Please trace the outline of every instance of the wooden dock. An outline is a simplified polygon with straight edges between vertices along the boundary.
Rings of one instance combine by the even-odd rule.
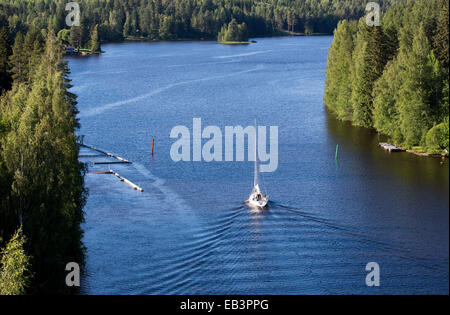
[[[383,148],[385,150],[391,152],[401,152],[405,151],[402,147],[394,145],[387,143],[379,143],[379,146]]]
[[[80,146],[85,147],[90,149],[101,153],[107,156],[114,158],[118,160],[122,163],[132,164],[132,162],[127,160],[123,158],[110,153],[97,148],[92,146],[80,143],[79,144]],[[102,163],[105,164],[109,164],[107,163]],[[99,162],[96,163],[99,164]]]
[[[105,155],[103,154],[81,154],[80,153],[79,158],[88,158],[101,157],[105,157]]]
[[[81,143],[78,142],[79,146],[87,148],[98,152],[102,155],[92,154],[79,155],[79,157],[105,157],[105,156],[113,158],[118,161],[108,161],[110,162],[105,161],[93,162],[94,165],[115,164],[120,164],[124,163],[128,164],[132,164],[132,162],[127,160],[123,158],[102,150],[92,146]],[[140,192],[144,191],[143,189],[129,180],[123,177],[120,174],[110,169],[108,171],[88,172],[94,174],[112,174],[116,176],[121,181],[126,183],[134,189]]]
[[[129,164],[132,162],[118,161],[113,161],[111,162],[93,162],[93,165],[97,165],[110,164],[121,164],[126,163],[124,164]]]
[[[144,192],[143,188],[140,187],[129,180],[121,176],[121,175],[114,171],[110,169],[110,170],[102,172],[90,172],[88,173],[95,174],[112,174],[116,176],[121,181],[126,183],[132,187],[134,189],[140,192]]]
[[[110,173],[114,175],[119,178],[119,180],[124,182],[131,186],[134,189],[140,192],[143,192],[143,189],[125,178],[121,176],[117,173],[112,170],[110,170]]]

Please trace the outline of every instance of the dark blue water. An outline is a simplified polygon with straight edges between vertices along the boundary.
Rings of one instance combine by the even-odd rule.
[[[143,188],[145,192],[139,193],[112,175],[88,174],[85,181],[90,192],[85,210],[86,216],[84,243],[87,248],[86,274],[82,281],[83,293],[152,294],[331,294],[348,293],[369,294],[392,293],[448,293],[449,280],[449,191],[449,166],[438,159],[416,157],[406,153],[389,154],[376,147],[380,137],[374,132],[337,121],[324,110],[323,97],[327,52],[333,37],[260,38],[256,44],[244,46],[225,46],[210,42],[172,42],[109,44],[102,47],[106,53],[98,57],[69,59],[74,93],[78,95],[82,136],[85,142],[133,161],[132,165],[111,164],[111,168]],[[243,203],[252,188],[253,162],[173,162],[169,153],[173,140],[168,136],[175,125],[185,125],[191,130],[193,117],[201,117],[203,126],[216,124],[223,132],[225,126],[252,125],[255,116],[259,125],[279,126],[279,164],[276,172],[262,174],[262,182],[272,199],[268,210],[253,211]],[[367,287],[365,265],[377,261],[381,270],[379,287]],[[109,166],[91,164],[106,158],[81,158],[89,163],[89,171],[105,171]],[[151,139],[155,137],[155,156],[151,157]],[[338,162],[334,161],[336,144],[339,144]],[[80,154],[94,154],[86,148]]]

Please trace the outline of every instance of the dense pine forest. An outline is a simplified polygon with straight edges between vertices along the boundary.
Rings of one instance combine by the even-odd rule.
[[[449,155],[449,35],[448,31],[449,17],[449,0],[420,0],[393,5],[383,16],[380,26],[368,27],[363,17],[359,22],[344,21],[340,22],[334,34],[334,39],[329,51],[325,95],[324,100],[327,106],[339,119],[350,120],[356,125],[372,128],[391,138],[393,142],[420,152]]]
[[[11,33],[25,32],[30,26],[39,29],[51,29],[57,34],[62,31],[61,37],[65,37],[73,45],[88,46],[95,26],[98,26],[99,39],[106,41],[121,40],[125,38],[141,38],[171,40],[178,39],[216,39],[223,25],[228,24],[234,17],[239,25],[245,21],[250,37],[282,34],[288,32],[309,34],[318,33],[332,34],[339,20],[360,18],[364,13],[366,1],[358,0],[192,0],[85,0],[75,1],[80,4],[81,17],[80,26],[71,28],[69,33],[63,31],[68,28],[65,23],[66,14],[65,5],[68,1],[58,0],[39,0],[35,1],[19,0],[0,0],[0,27],[7,23]],[[380,1],[383,7],[393,0]]]

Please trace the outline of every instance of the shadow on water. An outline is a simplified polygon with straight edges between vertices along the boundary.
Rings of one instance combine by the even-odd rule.
[[[354,126],[348,121],[338,121],[331,113],[327,112],[326,119],[326,125],[330,138],[339,144],[339,159],[336,163],[336,167],[344,166],[346,158],[351,157],[356,157],[361,166],[371,170],[376,174],[392,176],[393,179],[397,179],[408,185],[416,185],[421,186],[426,185],[435,190],[448,195],[449,183],[449,164],[448,159],[443,160],[439,158],[425,157],[418,156],[405,152],[390,153],[378,147],[378,142],[389,141],[386,137],[377,133],[375,130]]]

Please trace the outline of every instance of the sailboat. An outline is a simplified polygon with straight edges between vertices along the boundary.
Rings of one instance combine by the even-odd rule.
[[[254,185],[248,200],[246,202],[251,206],[255,207],[262,208],[266,206],[269,200],[269,196],[262,193],[261,190],[258,179],[258,168],[257,147],[257,135],[256,118],[255,121],[255,154],[254,175]]]

